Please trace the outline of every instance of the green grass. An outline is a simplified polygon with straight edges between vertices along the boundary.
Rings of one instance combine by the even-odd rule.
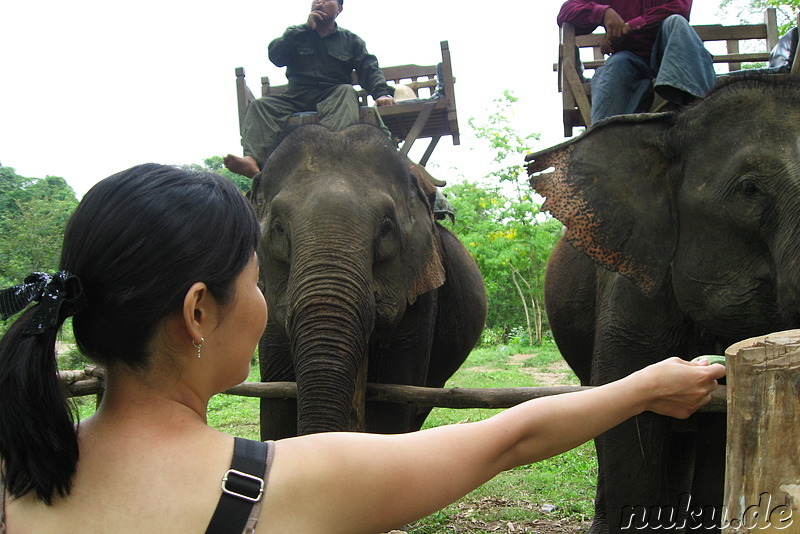
[[[453,504],[426,518],[406,527],[407,534],[441,534],[459,532],[482,532],[508,522],[526,524],[540,519],[579,521],[592,516],[595,478],[597,470],[593,444],[589,443],[564,454],[532,465],[522,466],[503,473]],[[578,381],[570,371],[564,370],[561,357],[552,341],[536,347],[500,346],[475,349],[462,367],[447,383],[447,387],[486,388],[525,387],[556,384],[563,385],[577,385]],[[219,394],[210,399],[208,410],[208,424],[228,434],[258,440],[259,399]],[[424,428],[482,420],[502,410],[488,409],[455,409],[435,408],[426,421]],[[78,353],[68,350],[59,359],[61,368],[81,369],[84,364]],[[74,399],[82,419],[94,412],[94,396]],[[257,367],[253,366],[248,380],[258,381]],[[542,505],[556,506],[555,510],[547,513],[542,511]],[[553,376],[545,384],[541,380]]]
[[[254,397],[241,397],[232,395],[218,394],[210,399],[207,412],[207,419],[208,425],[228,434],[244,438],[256,440],[260,438],[259,422],[260,404],[259,399]],[[247,381],[259,381],[258,367],[253,365]]]

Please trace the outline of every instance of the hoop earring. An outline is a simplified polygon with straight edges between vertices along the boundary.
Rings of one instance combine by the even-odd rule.
[[[199,343],[195,343],[193,339],[192,344],[197,350],[197,358],[200,359],[201,357],[201,352],[202,346],[204,342],[204,338],[202,337],[201,336]]]

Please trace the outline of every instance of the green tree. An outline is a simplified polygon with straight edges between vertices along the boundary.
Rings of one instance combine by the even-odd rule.
[[[740,19],[744,22],[760,22],[764,12],[767,7],[775,7],[777,12],[778,17],[779,35],[785,34],[789,29],[797,24],[797,16],[800,9],[800,0],[722,0],[719,7],[726,10],[738,10]]]
[[[0,283],[4,286],[18,283],[32,271],[52,272],[57,269],[65,225],[78,202],[72,189],[63,178],[49,176],[43,179],[29,179],[17,175],[12,168],[0,167],[0,177],[2,185],[0,189]]]
[[[26,195],[25,190],[30,184],[31,180],[17,174],[13,168],[0,166],[0,214],[4,214],[10,210],[16,210],[16,203],[19,198]]]
[[[495,169],[480,183],[461,182],[448,187],[447,193],[457,215],[452,228],[476,260],[484,277],[490,304],[487,328],[508,335],[511,329],[523,325],[530,344],[541,342],[546,319],[543,310],[543,279],[546,262],[561,231],[561,224],[540,211],[540,203],[529,186],[527,176],[521,164],[526,153],[530,152],[530,143],[538,137],[534,134],[522,135],[510,127],[513,105],[518,100],[507,90],[502,97],[495,100],[496,110],[484,121],[480,122],[473,118],[469,122],[479,140],[487,142],[494,155]]]
[[[185,168],[213,172],[227,178],[236,184],[238,188],[244,192],[248,192],[251,188],[252,182],[250,179],[234,173],[225,168],[222,156],[213,156],[208,158],[204,159],[203,165],[194,164],[182,166]]]

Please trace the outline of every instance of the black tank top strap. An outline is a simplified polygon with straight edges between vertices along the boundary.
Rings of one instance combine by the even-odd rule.
[[[220,498],[205,534],[239,534],[244,533],[254,505],[260,504],[266,485],[269,445],[264,442],[235,438],[233,456],[230,469],[226,471],[222,479]]]

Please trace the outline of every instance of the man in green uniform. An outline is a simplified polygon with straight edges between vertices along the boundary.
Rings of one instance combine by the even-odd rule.
[[[278,67],[287,66],[286,75],[290,86],[280,95],[266,96],[252,102],[249,106],[242,127],[242,142],[244,149],[244,158],[229,154],[224,160],[226,167],[233,172],[251,178],[258,173],[277,144],[289,118],[294,112],[315,111],[319,114],[319,123],[336,131],[359,121],[359,103],[353,86],[351,73],[355,69],[360,84],[373,98],[377,106],[394,105],[393,88],[388,86],[375,56],[369,53],[363,40],[353,33],[338,26],[335,20],[343,10],[343,0],[314,0],[307,22],[302,25],[289,27],[282,36],[269,44],[269,58]],[[378,117],[381,127],[389,134]]]

